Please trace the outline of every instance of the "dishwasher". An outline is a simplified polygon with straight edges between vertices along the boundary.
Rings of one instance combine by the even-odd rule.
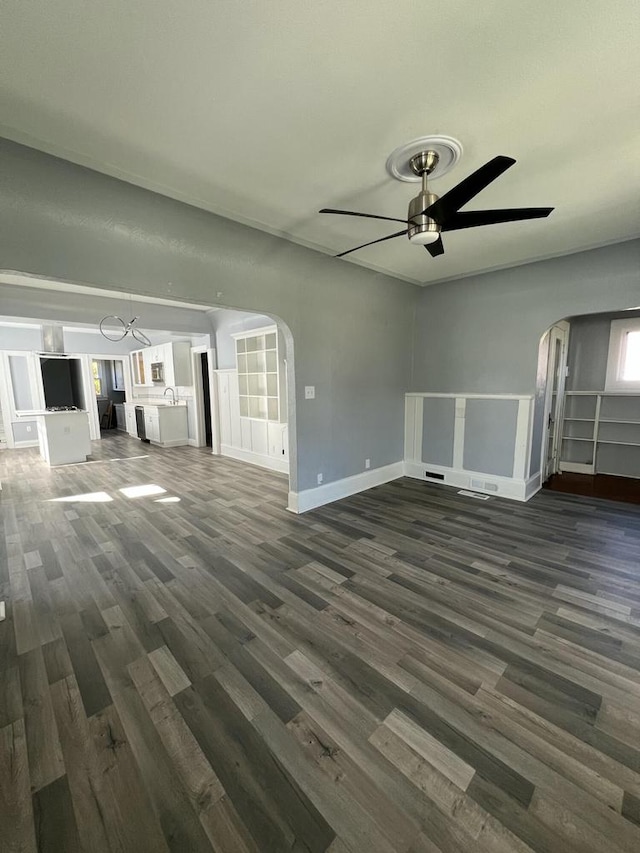
[[[146,432],[144,414],[144,406],[136,406],[135,411],[137,434],[140,439],[144,442],[149,443],[149,440],[146,436]]]

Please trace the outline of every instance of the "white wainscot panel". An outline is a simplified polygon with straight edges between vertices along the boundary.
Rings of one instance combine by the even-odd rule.
[[[251,435],[251,450],[255,453],[263,455],[267,455],[268,451],[268,436],[267,421],[250,421]]]

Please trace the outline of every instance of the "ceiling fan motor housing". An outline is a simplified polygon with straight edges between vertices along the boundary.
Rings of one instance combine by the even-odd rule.
[[[423,212],[439,199],[436,194],[426,191],[422,191],[409,202],[408,217],[408,237],[411,242],[418,245],[425,245],[433,242],[437,240],[440,233],[440,227],[435,220],[423,214]]]

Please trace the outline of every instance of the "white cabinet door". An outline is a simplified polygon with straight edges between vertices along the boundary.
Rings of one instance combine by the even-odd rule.
[[[125,407],[125,411],[126,429],[129,435],[133,437],[137,437],[137,427],[135,413],[135,409],[133,408]]]
[[[173,387],[177,384],[176,382],[173,355],[173,343],[168,343],[163,345],[161,359],[164,365],[164,386]]]
[[[170,349],[170,357],[167,361],[171,363],[172,376],[173,380],[171,384],[179,386],[189,386],[193,383],[191,363],[191,344],[188,342],[176,342],[169,345]]]
[[[268,423],[268,455],[274,457],[282,459],[287,457],[286,443],[287,439],[287,425],[279,423]]]
[[[188,417],[187,408],[183,406],[176,407],[170,406],[158,408],[159,422],[159,433],[160,439],[163,444],[186,444],[188,441]]]
[[[151,364],[153,363],[152,352],[151,348],[147,348],[142,351],[142,358],[144,365],[144,378],[145,380],[143,384],[146,386],[152,386],[153,384],[151,377]]]
[[[145,416],[144,414],[146,436],[150,441],[160,442],[160,430],[159,417],[156,409],[152,412],[145,408]]]

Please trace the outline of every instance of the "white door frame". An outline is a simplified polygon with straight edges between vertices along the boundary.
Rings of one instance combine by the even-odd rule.
[[[568,341],[570,325],[567,321],[559,321],[550,328],[548,332],[547,355],[547,365],[542,443],[541,452],[541,464],[540,468],[543,483],[551,476],[559,470],[559,461],[561,445],[564,402],[564,395],[568,349]],[[553,422],[557,426],[554,432],[550,464],[548,453],[550,427],[552,422],[551,415],[554,381],[554,361],[555,345],[558,340],[561,344],[560,357],[557,367],[558,375],[555,415]]]
[[[130,354],[117,355],[109,354],[89,353],[91,354],[75,354],[71,356],[81,360],[84,386],[86,399],[91,401],[92,405],[87,402],[87,409],[89,416],[90,436],[91,440],[101,440],[101,435],[97,401],[93,379],[92,366],[92,361],[122,361],[125,386],[125,401],[133,400],[132,391],[132,382],[130,364]]]
[[[195,413],[195,437],[190,443],[195,446],[202,447],[206,446],[206,433],[204,411],[203,375],[200,356],[203,352],[207,354],[209,378],[210,411],[212,434],[212,454],[220,455],[220,442],[217,405],[217,391],[214,373],[216,366],[216,350],[206,345],[191,348],[192,369],[194,393]]]

